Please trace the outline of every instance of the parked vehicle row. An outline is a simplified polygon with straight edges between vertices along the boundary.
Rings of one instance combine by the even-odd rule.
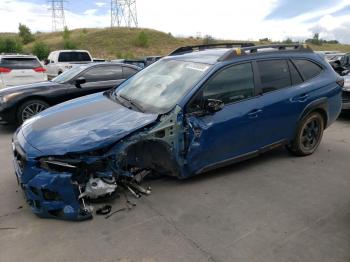
[[[90,63],[93,62],[93,58],[89,52],[85,50],[56,50],[58,51],[51,52],[48,57],[45,61],[45,64],[47,71],[48,76],[50,79],[55,77],[77,65]]]
[[[36,56],[28,55],[20,55],[14,54],[12,55],[0,55],[0,89],[2,88],[25,84],[34,83],[48,80],[47,79],[46,70],[42,65]]]
[[[341,96],[344,79],[336,74],[330,64],[305,45],[272,45],[266,46],[238,45],[229,47],[225,44],[191,48],[180,48],[166,57],[137,73],[114,89],[78,98],[52,107],[27,120],[16,132],[13,139],[14,163],[17,178],[34,213],[41,217],[80,220],[91,218],[92,213],[84,204],[90,199],[105,199],[112,196],[120,186],[130,190],[143,190],[135,181],[141,174],[152,172],[184,179],[255,156],[284,145],[294,155],[303,156],[313,154],[321,142],[323,131],[336,120],[341,110]],[[77,90],[84,82],[77,74],[70,89]],[[67,77],[73,69],[58,77]]]
[[[51,106],[72,99],[94,93],[105,91],[115,87],[140,70],[140,68],[131,65],[111,63],[97,63],[99,64],[89,63],[91,64],[82,65],[75,67],[70,70],[66,71],[50,81],[43,82],[19,86],[0,90],[0,123],[15,124],[20,125],[26,120],[30,118]]]

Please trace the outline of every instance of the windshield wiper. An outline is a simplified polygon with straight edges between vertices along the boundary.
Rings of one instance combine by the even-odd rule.
[[[117,98],[118,96],[122,98],[128,102],[137,109],[141,112],[145,112],[144,111],[141,105],[140,105],[136,103],[131,99],[130,98],[120,94],[117,94]]]

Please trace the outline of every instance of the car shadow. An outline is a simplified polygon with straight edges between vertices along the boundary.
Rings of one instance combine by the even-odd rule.
[[[11,125],[0,125],[0,134],[5,135],[9,135],[13,134],[16,130],[17,128],[15,126]]]
[[[344,121],[342,122],[349,121],[350,119],[350,109],[349,111],[345,111],[341,113],[338,119],[338,121]]]
[[[181,184],[186,183],[186,184],[197,183],[203,181],[220,178],[228,176],[237,175],[248,168],[250,168],[261,165],[266,164],[266,161],[273,161],[286,158],[291,157],[290,153],[282,147],[277,149],[264,153],[260,155],[244,161],[236,163],[223,167],[207,172],[199,174],[188,179],[179,180],[175,177],[171,177],[167,176],[161,177],[160,178],[163,182],[172,184],[175,183]]]

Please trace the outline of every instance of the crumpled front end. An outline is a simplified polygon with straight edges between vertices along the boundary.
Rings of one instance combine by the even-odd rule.
[[[72,179],[73,173],[65,172],[55,172],[43,169],[39,161],[35,159],[27,157],[25,152],[18,140],[14,139],[13,144],[13,151],[14,155],[13,162],[18,183],[23,190],[26,201],[31,207],[33,212],[40,217],[47,218],[58,218],[72,220],[83,220],[91,218],[91,214],[82,208],[79,198],[79,189]],[[28,149],[28,145],[24,146]]]
[[[110,145],[84,152],[67,153],[63,155],[44,155],[28,143],[21,132],[16,133],[13,140],[14,160],[15,171],[20,185],[24,191],[28,203],[32,208],[33,212],[40,217],[73,220],[84,220],[92,217],[92,211],[89,207],[89,203],[93,203],[97,200],[105,200],[116,197],[118,188],[131,192],[136,198],[141,194],[148,194],[149,192],[140,186],[140,182],[148,174],[152,172],[168,175],[181,177],[183,161],[182,154],[184,147],[184,138],[181,109],[179,108],[168,114],[161,116],[157,121],[134,132]]]

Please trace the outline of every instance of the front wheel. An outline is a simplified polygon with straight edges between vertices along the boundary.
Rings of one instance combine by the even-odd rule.
[[[301,121],[295,137],[290,145],[287,147],[289,151],[295,155],[300,156],[305,156],[310,155],[314,153],[318,147],[322,139],[324,128],[325,123],[323,118],[321,114],[317,112],[313,112],[305,117]]]
[[[21,125],[23,122],[32,117],[48,108],[49,106],[50,105],[45,102],[40,100],[31,100],[22,104],[19,108],[17,114],[17,121],[18,125]]]

